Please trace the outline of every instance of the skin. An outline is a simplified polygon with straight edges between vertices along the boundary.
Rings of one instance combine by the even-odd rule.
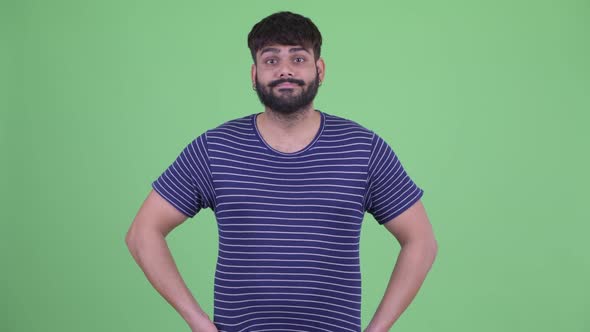
[[[401,214],[385,223],[384,227],[394,236],[401,246],[398,256],[384,295],[376,311],[365,332],[387,332],[410,304],[418,292],[437,255],[438,247],[433,231],[422,202],[419,200]]]
[[[125,237],[125,241],[133,257],[155,289],[166,299],[185,320],[193,332],[219,332],[210,318],[202,309],[184,282],[174,261],[165,239],[170,232],[185,221],[187,217],[170,204],[152,189],[143,203],[133,221]],[[384,226],[400,244],[401,248],[383,297],[365,332],[386,332],[391,328],[415,297],[434,261],[438,248],[433,231],[422,202],[418,201],[400,215],[385,223]],[[301,79],[306,83],[304,87],[297,86],[273,88],[273,92],[287,96],[294,93],[300,93],[315,76],[317,71],[322,82],[324,80],[325,66],[323,59],[314,60],[313,50],[305,50],[298,46],[270,45],[271,51],[260,50],[256,56],[256,64],[252,64],[251,75],[253,86],[256,79],[262,84],[267,85],[274,80],[286,77]],[[320,114],[314,110],[313,104],[290,115],[281,114],[267,108],[258,116],[257,125],[265,141],[277,150],[285,152],[295,152],[307,146],[311,141],[319,128]]]
[[[180,274],[167,245],[165,238],[171,231],[185,221],[188,217],[179,211],[152,189],[140,208],[126,235],[125,241],[133,257],[144,273],[151,284],[175,309],[187,323],[193,332],[219,332],[208,315],[204,312],[186,285]]]
[[[288,46],[275,44],[264,47],[256,53],[256,63],[251,66],[251,80],[254,87],[257,78],[262,85],[266,86],[273,81],[283,78],[293,78],[305,81],[305,86],[292,85],[289,90],[279,86],[273,87],[272,92],[278,95],[287,97],[292,94],[300,94],[316,76],[316,71],[321,83],[324,79],[325,73],[325,64],[323,59],[314,60],[314,53],[312,49],[305,49],[299,46]],[[312,141],[320,126],[321,115],[314,110],[313,101],[309,106],[289,115],[285,115],[266,107],[263,113],[257,117],[257,125],[263,139],[275,149],[284,152],[295,152],[301,150]]]

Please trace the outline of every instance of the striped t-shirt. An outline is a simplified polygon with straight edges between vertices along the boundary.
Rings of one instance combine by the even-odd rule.
[[[421,198],[423,191],[409,177],[393,150],[380,136],[353,121],[317,110],[321,115],[320,128],[310,144],[298,152],[286,153],[274,149],[263,140],[256,125],[256,113],[229,121],[205,132],[189,143],[175,160],[152,184],[155,191],[188,217],[194,217],[202,208],[212,208],[218,225],[219,246],[214,285],[214,323],[220,332],[289,331],[361,331],[361,280],[359,250],[361,223],[366,210],[381,225],[400,214]]]

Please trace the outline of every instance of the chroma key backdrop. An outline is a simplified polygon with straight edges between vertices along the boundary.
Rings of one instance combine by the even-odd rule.
[[[423,201],[438,241],[438,257],[417,296],[392,329],[396,331],[514,332],[590,332],[590,264],[589,235],[590,141],[590,3],[582,0],[416,1],[132,1],[4,0],[0,5],[0,288],[0,332],[189,331],[188,325],[152,287],[126,248],[124,236],[155,180],[192,139],[228,120],[263,111],[250,82],[251,57],[246,44],[247,34],[255,23],[274,12],[288,10],[307,16],[316,23],[324,38],[322,55],[326,63],[326,76],[314,105],[319,110],[351,119],[380,134],[394,149],[409,175],[424,191]],[[214,213],[209,208],[183,223],[166,238],[184,279],[203,309],[212,317],[214,273],[217,255],[218,231]],[[395,238],[366,213],[361,234],[362,325],[365,329],[380,302],[400,248]]]

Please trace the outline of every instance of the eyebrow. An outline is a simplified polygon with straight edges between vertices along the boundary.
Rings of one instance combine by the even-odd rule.
[[[260,54],[261,57],[265,52],[280,53],[280,49],[272,47],[265,47],[267,48],[263,48]],[[300,51],[304,51],[308,53],[310,52],[306,49],[302,47],[294,47],[289,49],[289,53],[292,53]]]

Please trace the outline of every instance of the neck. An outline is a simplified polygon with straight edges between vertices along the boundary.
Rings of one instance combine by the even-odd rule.
[[[286,134],[301,132],[300,128],[307,127],[318,121],[319,115],[314,109],[313,104],[306,107],[289,114],[286,114],[274,111],[266,106],[265,108],[265,112],[259,115],[265,126],[270,129],[273,128]]]
[[[256,117],[256,123],[258,130],[264,141],[278,151],[289,153],[299,151],[308,145],[313,139],[318,132],[321,125],[321,120],[322,114],[314,109],[311,104],[309,107],[288,115],[278,113],[268,109],[264,112]]]

